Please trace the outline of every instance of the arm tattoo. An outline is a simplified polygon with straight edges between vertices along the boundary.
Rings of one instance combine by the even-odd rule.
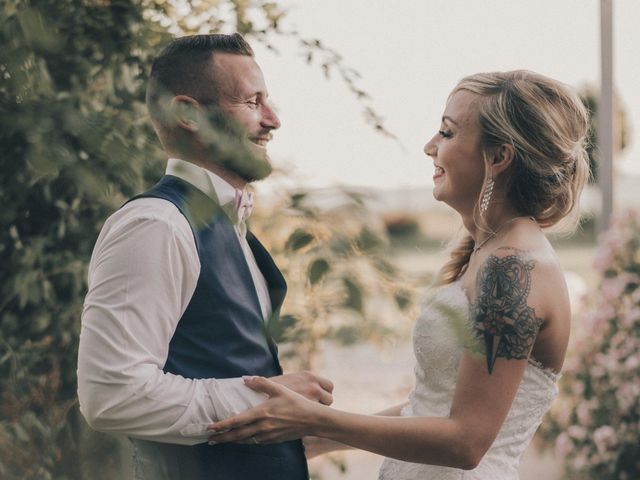
[[[507,248],[515,253],[505,256],[490,255],[478,273],[476,287],[476,299],[472,306],[472,317],[476,331],[484,341],[488,370],[491,375],[497,358],[516,359],[527,359],[543,320],[535,316],[535,310],[526,303],[531,285],[531,272],[534,268],[535,262],[523,251]]]

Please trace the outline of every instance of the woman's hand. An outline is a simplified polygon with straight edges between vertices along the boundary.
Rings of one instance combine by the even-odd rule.
[[[261,444],[278,443],[304,437],[313,433],[317,420],[319,411],[326,407],[307,399],[301,395],[277,383],[262,377],[246,377],[244,381],[247,386],[253,390],[267,394],[270,398],[265,402],[240,414],[210,425],[207,429],[213,434],[209,438],[209,444],[226,443],[232,442],[243,444]]]

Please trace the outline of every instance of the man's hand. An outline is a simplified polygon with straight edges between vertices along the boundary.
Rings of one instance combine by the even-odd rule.
[[[327,379],[308,371],[303,371],[294,373],[271,377],[270,380],[282,385],[311,400],[327,405],[331,405],[333,401],[332,393],[334,387],[332,382]]]

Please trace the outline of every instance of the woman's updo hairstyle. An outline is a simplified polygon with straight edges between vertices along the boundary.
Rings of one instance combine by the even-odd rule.
[[[579,219],[577,215],[568,215],[575,212],[581,191],[589,176],[588,157],[585,146],[589,125],[588,113],[578,95],[569,87],[557,81],[531,71],[520,70],[508,72],[481,73],[465,77],[457,85],[450,96],[463,89],[479,96],[474,104],[478,110],[478,120],[481,132],[481,146],[485,158],[489,158],[489,153],[502,144],[512,144],[515,154],[512,162],[506,173],[505,200],[518,211],[520,215],[533,217],[542,228],[555,226],[560,220],[567,219],[567,227],[575,227]],[[456,280],[464,271],[474,247],[473,239],[467,236],[451,251],[451,260],[440,270],[441,283],[449,283]]]

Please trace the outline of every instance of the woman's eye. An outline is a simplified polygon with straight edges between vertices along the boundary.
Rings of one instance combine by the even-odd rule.
[[[257,108],[259,104],[258,103],[257,101],[248,101],[246,102],[250,107],[251,108]]]
[[[439,130],[438,134],[439,133],[443,138],[448,138],[452,137],[452,133],[451,131]]]

